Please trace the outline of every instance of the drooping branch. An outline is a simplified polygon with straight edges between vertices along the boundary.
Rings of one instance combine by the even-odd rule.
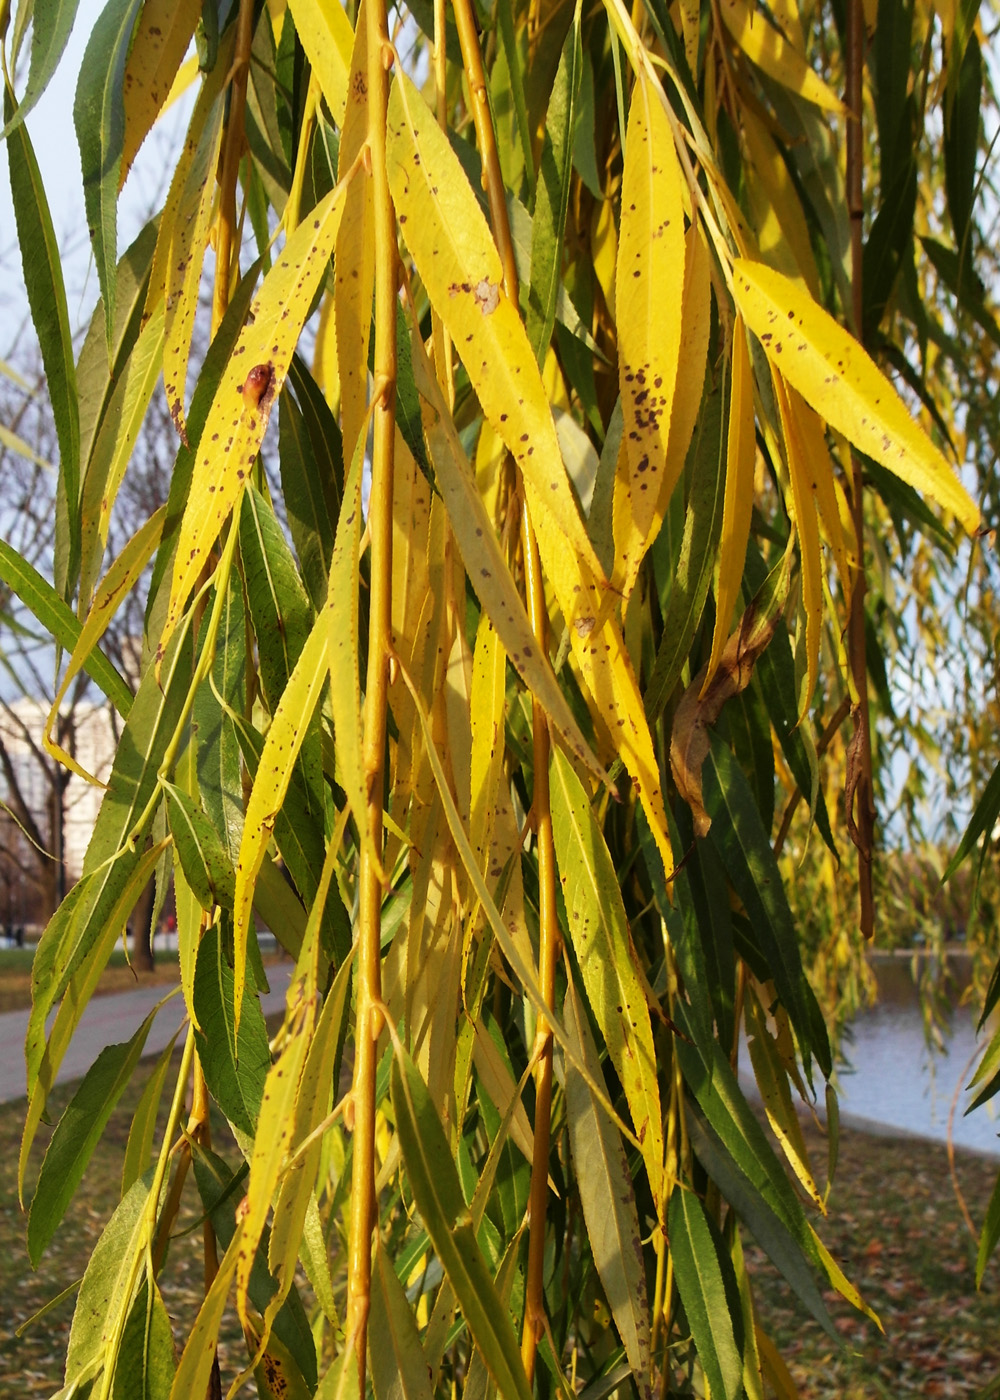
[[[348,1271],[347,1338],[356,1355],[360,1395],[365,1393],[366,1347],[371,1275],[372,1233],[376,1215],[375,1156],[377,1043],[381,1025],[381,931],[384,767],[386,746],[392,609],[392,521],[397,353],[396,336],[398,257],[395,216],[386,171],[386,126],[392,49],[390,44],[385,0],[366,0],[368,108],[368,156],[373,184],[375,252],[375,317],[372,479],[368,518],[370,541],[370,600],[363,753],[370,841],[362,850],[360,867],[356,1033],[353,1087],[354,1127]]]
[[[864,549],[864,515],[862,469],[858,455],[852,454],[852,508],[858,559],[852,576],[848,642],[851,688],[851,709],[854,731],[848,750],[845,790],[846,819],[849,833],[858,853],[859,923],[865,939],[874,936],[874,907],[872,868],[875,817],[870,722],[867,680]],[[863,81],[865,34],[862,0],[849,0],[848,18],[846,102],[848,110],[847,147],[847,196],[851,235],[852,281],[852,315],[856,335],[863,340],[863,299],[862,276],[863,240]]]

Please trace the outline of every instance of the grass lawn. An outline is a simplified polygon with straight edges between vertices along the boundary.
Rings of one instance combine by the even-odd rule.
[[[180,980],[176,953],[161,953],[153,972],[135,970],[128,962],[123,947],[115,949],[103,974],[95,994],[102,995],[134,989],[138,986],[159,985],[171,985]],[[27,1008],[31,1006],[31,966],[35,947],[29,947],[0,950],[0,1013]]]
[[[882,1319],[886,1336],[827,1291],[838,1339],[834,1342],[793,1299],[787,1286],[750,1240],[747,1248],[762,1322],[777,1343],[804,1400],[899,1400],[903,1397],[1000,1397],[1000,1261],[991,1262],[981,1294],[974,1289],[975,1244],[964,1224],[950,1184],[945,1146],[901,1138],[877,1138],[844,1128],[829,1219],[818,1226],[825,1244]],[[118,1198],[123,1152],[141,1081],[130,1086],[92,1160],[86,1178],[37,1274],[31,1270],[24,1250],[24,1220],[17,1203],[15,1174],[24,1101],[0,1106],[0,1276],[5,1284],[6,1304],[0,1316],[0,1400],[53,1394],[62,1384],[62,1362],[74,1303],[69,1296],[19,1339],[14,1331],[47,1302],[76,1280]],[[174,1238],[164,1282],[164,1296],[179,1337],[190,1327],[201,1296],[200,1230]],[[981,1222],[996,1176],[998,1162],[963,1153],[956,1158],[959,1180],[974,1222]],[[232,1380],[243,1350],[235,1317],[229,1313],[222,1354],[223,1388]],[[71,1096],[72,1086],[60,1086],[53,1095],[54,1119]],[[826,1149],[816,1134],[809,1144],[820,1162]],[[34,1153],[30,1180],[35,1178],[44,1142]],[[196,1221],[193,1204],[181,1228]]]

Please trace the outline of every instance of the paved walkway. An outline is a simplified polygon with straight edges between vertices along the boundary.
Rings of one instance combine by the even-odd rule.
[[[91,998],[56,1076],[57,1084],[80,1079],[107,1045],[127,1041],[159,1000],[170,991],[169,985],[159,985],[127,992]],[[25,1097],[24,1043],[29,1015],[27,1009],[0,1014],[0,1102],[10,1102]],[[143,1052],[144,1058],[157,1054],[165,1047],[186,1016],[184,1002],[179,992],[160,1009],[151,1026]],[[260,1000],[265,1015],[283,1010],[286,990],[294,965],[291,961],[268,966],[267,970],[271,991]]]

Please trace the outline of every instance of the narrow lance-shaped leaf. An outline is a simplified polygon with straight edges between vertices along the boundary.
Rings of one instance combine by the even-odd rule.
[[[711,655],[702,690],[707,688],[713,677],[727,639],[734,606],[739,596],[752,515],[755,454],[753,387],[752,373],[742,317],[738,312],[732,334],[732,364],[729,418],[727,436],[725,494],[720,542],[716,605],[716,616]]]
[[[80,1182],[95,1147],[138,1062],[154,1017],[162,1004],[162,1000],[149,1014],[128,1042],[105,1047],[91,1066],[59,1121],[45,1154],[28,1217],[27,1239],[29,1255],[35,1268],[52,1238]]]
[[[565,1080],[570,1137],[582,1207],[596,1267],[626,1351],[640,1396],[650,1397],[649,1370],[650,1345],[648,1303],[638,1215],[632,1181],[620,1135],[591,1094],[582,1076],[567,1062]],[[596,1078],[601,1072],[597,1051],[571,979],[567,988],[564,1015],[567,1034],[578,1039],[581,1055]]]
[[[243,489],[264,434],[274,398],[281,390],[297,340],[334,246],[343,205],[344,185],[338,185],[287,240],[281,255],[262,285],[214,398],[202,435],[178,542],[169,603],[157,652],[158,661],[181,615],[210,550]]]
[[[67,651],[73,652],[77,646],[82,630],[80,622],[64,600],[33,566],[5,541],[0,538],[0,578],[23,602],[55,641]],[[133,697],[125,680],[100,650],[95,647],[88,651],[83,667],[114,705],[120,715],[127,717],[132,706]]]
[[[52,408],[59,447],[59,491],[64,498],[71,522],[75,517],[79,493],[80,453],[80,432],[75,363],[61,259],[38,163],[26,129],[21,125],[7,138],[12,200],[24,275],[24,284],[41,352],[47,391]],[[53,6],[36,3],[34,9],[35,36],[43,26]],[[8,92],[4,111],[10,111],[10,96]]]
[[[661,1110],[651,1023],[642,979],[634,964],[635,955],[614,865],[586,795],[567,758],[554,747],[550,767],[553,836],[572,942],[594,1014],[616,1071],[624,1087],[655,1204],[661,1212],[665,1204],[664,1157]]]
[[[979,527],[979,511],[953,471],[860,344],[798,285],[765,266],[738,258],[734,266],[733,293],[748,328],[757,336],[781,373],[815,411],[859,449],[953,513],[967,531],[973,532]]]
[[[617,469],[628,474],[628,491],[615,491],[615,511],[627,511],[633,529],[626,536],[616,522],[615,536],[626,540],[616,560],[616,579],[632,579],[631,555],[643,549],[661,489],[669,494],[674,482],[664,480],[680,348],[686,250],[681,172],[670,127],[656,87],[641,75],[632,94],[622,188],[622,215],[616,279],[616,313],[619,347],[619,375],[627,449]],[[674,472],[680,474],[682,457],[671,462]]]
[[[117,609],[136,583],[161,538],[166,508],[160,506],[127,543],[109,569],[96,593],[91,610],[75,644],[62,681],[51,706],[43,735],[46,750],[68,768],[89,781],[95,780],[80,767],[75,757],[50,737],[65,694],[79,671],[91,662],[101,637],[113,618]]]
[[[413,1194],[437,1254],[461,1304],[465,1321],[502,1393],[509,1400],[529,1400],[531,1396],[509,1314],[500,1301],[478,1245],[450,1149],[429,1093],[410,1057],[399,1047],[392,1062],[391,1091],[396,1124]]]
[[[32,27],[32,39],[28,81],[17,109],[12,115],[5,114],[5,125],[0,134],[0,140],[5,140],[24,120],[44,92],[63,54],[75,21],[79,0],[36,0],[30,8]]]
[[[668,1224],[671,1255],[678,1289],[702,1366],[714,1397],[735,1400],[742,1388],[743,1370],[742,1352],[733,1331],[733,1323],[720,1264],[720,1257],[701,1203],[691,1191],[679,1186],[671,1195]]]
[[[124,145],[124,74],[132,33],[143,0],[110,0],[94,27],[84,55],[74,105],[74,120],[81,154],[86,212],[105,312],[106,335],[110,353],[115,318],[117,243],[117,198]]]

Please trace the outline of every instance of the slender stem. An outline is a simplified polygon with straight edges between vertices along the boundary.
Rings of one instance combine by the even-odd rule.
[[[542,1016],[536,1032],[536,1094],[532,1170],[529,1201],[529,1246],[521,1355],[529,1383],[533,1380],[537,1344],[544,1330],[544,1253],[547,1218],[548,1160],[550,1148],[553,1044],[551,1027]],[[477,30],[470,0],[454,0],[453,6],[471,100],[493,230],[503,268],[505,291],[516,307],[520,290],[503,182]],[[556,971],[561,942],[555,892],[556,876],[549,789],[550,738],[547,718],[541,706],[533,700],[533,738],[534,784],[532,803],[538,852],[539,902],[539,983],[546,1006],[554,1007]],[[540,559],[526,501],[521,509],[521,533],[528,611],[534,637],[543,655],[547,648],[547,617]]]
[[[388,677],[391,648],[392,515],[395,424],[396,331],[398,264],[395,217],[386,172],[386,123],[392,50],[389,41],[385,0],[366,0],[369,123],[367,142],[373,183],[375,255],[375,320],[372,479],[368,520],[371,544],[369,641],[363,755],[371,842],[362,851],[359,881],[359,907],[356,1040],[353,1086],[354,1131],[346,1328],[349,1345],[355,1346],[361,1396],[365,1394],[366,1344],[370,1291],[372,1232],[375,1221],[375,1090],[378,1032],[382,1024],[380,949],[381,931],[384,761],[387,730]]]
[[[235,196],[238,171],[244,143],[246,97],[253,32],[254,0],[240,0],[240,4],[228,117],[225,134],[220,179],[220,198],[216,245],[216,266],[213,298],[212,329],[213,337],[229,305],[235,228],[236,224]]]
[[[816,748],[817,757],[823,756],[851,709],[851,698],[849,694],[842,699],[824,730]],[[797,785],[787,803],[773,848],[775,857],[780,856],[789,832],[793,815],[803,795],[801,787]]]
[[[858,853],[859,896],[860,900],[859,924],[865,938],[874,936],[874,903],[872,883],[872,866],[875,814],[866,657],[863,482],[861,464],[856,454],[852,456],[852,512],[859,559],[852,577],[848,638],[848,653],[852,684],[852,717],[855,731],[849,747],[845,791],[846,816],[849,833]],[[852,275],[852,314],[857,338],[863,340],[862,238],[863,200],[863,76],[865,35],[862,0],[849,0],[848,15],[846,102],[848,110],[847,149],[847,194],[851,233]]]
[[[536,1044],[540,1051],[535,1073],[536,1089],[532,1167],[529,1202],[529,1242],[522,1349],[522,1358],[530,1385],[533,1378],[536,1348],[544,1329],[544,1297],[543,1293],[552,1092],[553,1040],[551,1027],[542,1017],[536,1031]],[[546,1006],[554,1007],[557,962],[561,944],[555,893],[556,876],[549,787],[550,738],[546,714],[538,702],[532,700],[534,769],[533,802],[538,853],[539,905],[539,983]],[[522,509],[522,543],[529,617],[536,642],[544,655],[547,643],[547,623],[543,584],[538,549],[525,502]]]
[[[471,0],[453,0],[453,7],[472,104],[472,114],[483,167],[483,177],[489,207],[491,226],[503,266],[505,290],[516,306],[518,298],[518,275],[507,209],[505,189],[490,109],[488,92],[476,25]]]

